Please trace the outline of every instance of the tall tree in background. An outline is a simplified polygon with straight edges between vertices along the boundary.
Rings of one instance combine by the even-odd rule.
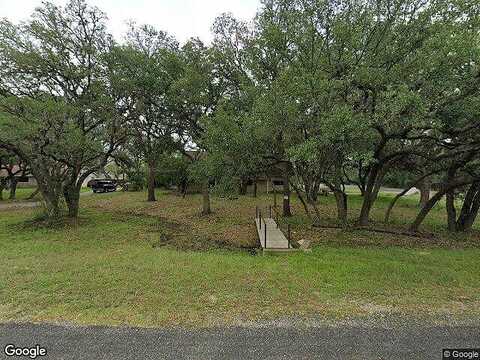
[[[202,140],[205,130],[205,124],[206,118],[214,114],[223,93],[223,80],[216,75],[211,49],[207,48],[199,39],[191,39],[182,48],[181,54],[182,68],[182,74],[175,83],[172,88],[175,100],[173,105],[174,117],[176,121],[176,132],[178,148],[191,162],[194,166],[194,174],[198,180],[202,182],[202,195],[203,199],[202,214],[207,215],[211,213],[209,186],[212,175],[207,167],[202,167],[200,163],[208,156],[208,149]]]
[[[108,83],[108,65],[104,59],[113,44],[105,26],[106,15],[96,8],[88,6],[84,0],[72,0],[63,8],[48,2],[36,9],[30,20],[16,26],[3,19],[0,24],[0,143],[28,163],[47,205],[48,213],[55,216],[59,214],[59,198],[62,194],[68,206],[68,215],[75,218],[78,214],[80,188],[87,177],[106,164],[107,160],[124,138],[122,126],[123,117],[119,115],[116,100]]]
[[[231,187],[239,189],[239,194],[245,195],[248,181],[254,181],[254,194],[256,187],[256,178],[266,170],[266,163],[263,158],[265,151],[264,142],[259,133],[252,115],[252,107],[256,96],[258,92],[255,86],[255,81],[249,68],[251,57],[251,45],[253,38],[253,33],[250,24],[234,19],[231,14],[223,14],[216,19],[213,26],[214,39],[212,45],[212,57],[215,68],[215,76],[222,81],[222,98],[217,111],[206,124],[205,142],[209,150],[209,161],[217,167],[216,178],[228,183]]]
[[[128,115],[128,126],[135,145],[142,153],[148,169],[147,180],[148,194],[147,201],[155,201],[155,175],[158,162],[162,155],[172,151],[174,147],[173,134],[175,130],[172,105],[172,95],[170,89],[177,79],[180,73],[180,65],[178,59],[178,46],[175,40],[165,33],[146,25],[137,27],[132,23],[127,38],[126,46],[117,47],[113,53],[116,68],[114,85],[123,96],[123,102],[130,105]]]

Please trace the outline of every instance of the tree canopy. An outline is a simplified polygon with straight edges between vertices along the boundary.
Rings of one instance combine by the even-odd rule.
[[[322,220],[316,206],[320,186],[327,186],[335,195],[339,224],[349,225],[346,185],[357,184],[363,196],[361,211],[355,223],[366,227],[381,186],[390,177],[403,174],[408,187],[426,186],[417,217],[409,229],[416,232],[431,208],[445,196],[447,203],[448,228],[456,231],[470,228],[480,206],[479,148],[480,144],[479,3],[472,0],[324,0],[264,0],[255,18],[245,23],[225,13],[213,22],[213,42],[207,45],[194,37],[181,46],[171,35],[150,26],[132,24],[124,42],[116,43],[105,29],[105,14],[81,0],[70,0],[64,8],[47,2],[36,10],[29,21],[16,25],[2,19],[0,26],[0,146],[26,162],[35,176],[52,215],[58,213],[60,196],[65,197],[71,217],[78,213],[78,192],[83,181],[123,148],[124,154],[137,152],[148,168],[149,200],[155,200],[155,178],[159,162],[181,153],[191,162],[190,176],[203,183],[204,202],[203,213],[210,213],[209,190],[213,182],[231,191],[274,170],[283,177],[283,215],[290,216],[290,192],[295,190],[311,220],[320,225]],[[464,200],[458,213],[454,199],[463,192]],[[434,181],[438,192],[430,198],[429,185]],[[398,198],[394,199],[386,215],[386,220]]]

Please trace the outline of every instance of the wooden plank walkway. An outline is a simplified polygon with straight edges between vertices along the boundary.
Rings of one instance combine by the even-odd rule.
[[[255,222],[261,246],[263,250],[270,250],[274,251],[276,250],[283,251],[294,250],[291,245],[288,239],[278,227],[274,219],[270,218],[256,218]]]

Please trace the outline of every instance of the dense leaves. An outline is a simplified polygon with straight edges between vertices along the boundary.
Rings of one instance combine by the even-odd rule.
[[[159,167],[167,169],[166,160],[174,164],[172,181],[184,192],[190,180],[203,184],[203,214],[210,213],[209,191],[212,186],[221,192],[245,191],[245,184],[272,175],[283,178],[283,213],[290,216],[289,195],[293,188],[313,222],[322,223],[316,205],[320,189],[328,188],[335,195],[340,225],[348,226],[348,198],[344,185],[357,184],[364,198],[359,218],[354,220],[363,226],[369,225],[369,215],[385,179],[410,187],[422,188],[421,208],[410,230],[416,231],[432,207],[446,196],[449,229],[469,230],[480,208],[480,134],[479,3],[471,0],[378,0],[264,0],[256,17],[250,22],[239,21],[229,14],[218,16],[212,27],[214,38],[210,46],[194,38],[180,46],[172,36],[146,25],[132,25],[123,44],[116,44],[105,30],[105,14],[81,0],[71,0],[63,9],[47,2],[37,9],[29,21],[16,26],[3,19],[0,25],[0,146],[30,166],[52,213],[58,213],[59,199],[63,194],[72,216],[76,216],[79,188],[86,177],[105,165],[109,158],[130,158],[136,169],[148,168],[149,200],[154,200],[155,178],[160,179]],[[430,198],[431,183],[438,192]],[[396,201],[396,197],[388,209],[386,220]],[[456,199],[464,199],[458,212]]]

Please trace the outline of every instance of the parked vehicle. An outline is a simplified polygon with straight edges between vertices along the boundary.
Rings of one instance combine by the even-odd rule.
[[[106,179],[108,180],[92,180],[88,182],[87,186],[91,188],[94,193],[101,192],[112,192],[116,191],[117,185],[116,181]]]

